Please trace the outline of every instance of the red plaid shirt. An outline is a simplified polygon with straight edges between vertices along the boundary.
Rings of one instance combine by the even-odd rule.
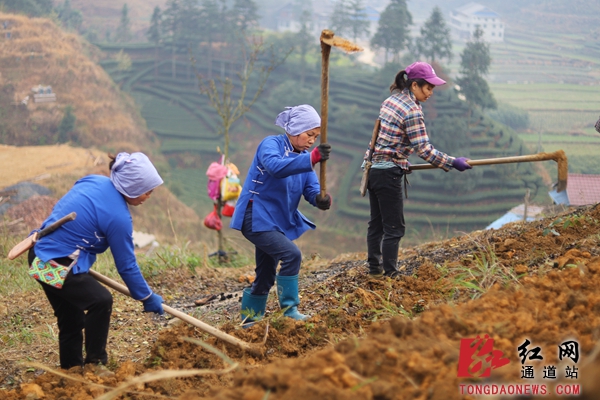
[[[409,166],[407,158],[416,150],[418,156],[424,160],[447,171],[452,168],[452,162],[455,158],[435,149],[429,140],[426,130],[422,108],[412,92],[406,89],[404,91],[394,93],[383,102],[380,111],[379,117],[381,124],[372,159],[373,163],[391,161],[403,169],[408,170]]]

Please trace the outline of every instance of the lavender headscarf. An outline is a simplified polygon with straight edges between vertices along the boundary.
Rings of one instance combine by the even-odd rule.
[[[278,126],[282,128],[291,136],[297,136],[304,132],[321,126],[321,119],[318,113],[312,106],[304,104],[293,107],[286,107],[286,110],[280,113],[277,117],[275,123]]]
[[[130,154],[125,152],[117,154],[110,175],[110,179],[118,191],[122,194],[130,198],[136,198],[154,189],[163,183],[163,181],[153,164],[145,154],[138,152]]]

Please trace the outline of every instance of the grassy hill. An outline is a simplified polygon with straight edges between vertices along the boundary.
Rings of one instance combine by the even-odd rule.
[[[498,101],[527,111],[529,118],[529,127],[518,132],[531,150],[551,152],[561,148],[565,151],[569,160],[569,170],[573,173],[586,173],[597,174],[600,170],[600,163],[594,156],[600,152],[600,136],[593,127],[599,116],[600,92],[598,85],[600,74],[600,45],[598,40],[594,40],[590,34],[566,34],[558,32],[548,32],[542,36],[527,29],[511,26],[507,30],[505,43],[491,44],[492,63],[490,74],[490,87]]]
[[[222,141],[215,135],[217,120],[205,97],[196,89],[196,79],[183,59],[177,62],[174,77],[171,61],[162,61],[154,65],[154,50],[144,46],[125,48],[130,53],[134,66],[128,71],[119,70],[116,61],[109,59],[100,62],[123,89],[129,90],[140,106],[142,115],[160,139],[162,152],[169,157],[174,168],[170,184],[176,187],[175,191],[201,214],[209,211],[210,205],[205,189],[206,180],[204,172],[209,163],[217,158],[216,148]],[[527,188],[544,198],[545,185],[530,165],[523,164],[518,166],[495,166],[479,168],[466,174],[438,171],[412,173],[409,197],[405,210],[411,238],[415,240],[483,228],[510,208],[521,202]],[[348,68],[334,65],[331,70],[330,97],[330,119],[328,139],[334,147],[335,158],[329,164],[328,187],[334,197],[335,211],[326,215],[310,209],[302,210],[320,222],[320,230],[350,237],[363,236],[368,214],[368,201],[358,194],[362,160],[381,101],[385,98],[390,79],[396,71],[370,72],[356,67]],[[482,158],[524,154],[527,150],[513,131],[471,111],[459,98],[450,84],[448,89],[439,91],[424,107],[434,145],[451,154]],[[300,88],[298,82],[298,64],[288,63],[274,71],[263,95],[244,120],[233,127],[231,157],[244,173],[258,141],[267,135],[282,133],[272,122],[284,105],[307,102],[319,107],[319,69],[311,67],[307,73],[305,88]],[[455,129],[467,130],[469,146],[462,148],[452,143]],[[183,159],[194,154],[200,155],[193,168],[185,168]],[[214,61],[212,71],[230,70],[230,65]],[[103,51],[117,53],[119,46],[104,46]],[[205,65],[200,59],[197,68],[206,74]]]

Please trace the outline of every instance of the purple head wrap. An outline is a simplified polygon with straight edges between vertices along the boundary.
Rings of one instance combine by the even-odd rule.
[[[291,136],[297,136],[304,132],[321,126],[321,119],[318,113],[312,106],[304,104],[293,107],[286,107],[286,110],[280,113],[277,117],[275,123],[278,126],[282,128]]]
[[[153,164],[145,154],[138,152],[130,154],[123,151],[117,155],[110,174],[110,178],[116,189],[122,194],[130,198],[136,198],[154,189],[163,183],[163,181]]]

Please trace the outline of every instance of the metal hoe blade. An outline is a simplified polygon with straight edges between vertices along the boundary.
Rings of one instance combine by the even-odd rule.
[[[344,51],[348,53],[359,52],[364,50],[363,48],[352,42],[346,39],[337,36],[330,30],[323,30],[321,34],[320,40],[325,44],[330,46],[339,48]]]

